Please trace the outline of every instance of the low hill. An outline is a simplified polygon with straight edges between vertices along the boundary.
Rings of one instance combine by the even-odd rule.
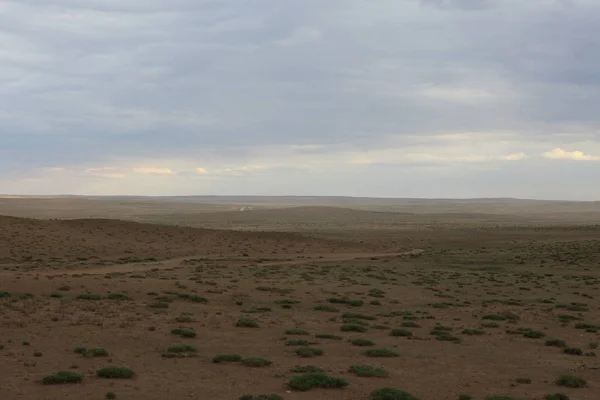
[[[241,232],[161,225],[106,219],[44,220],[0,216],[0,265],[37,264],[49,263],[53,265],[67,264],[82,264],[108,262],[133,262],[152,259],[166,259],[180,257],[210,255],[238,257],[264,256],[270,254],[281,256],[289,255],[294,257],[299,254],[359,251],[365,249],[364,244],[312,238],[293,233],[277,232]]]

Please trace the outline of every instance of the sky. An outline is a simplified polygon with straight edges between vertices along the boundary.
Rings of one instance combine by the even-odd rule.
[[[600,201],[600,0],[235,0],[3,0],[0,6],[0,194],[183,195],[332,195],[385,197],[434,197],[439,198],[506,197]]]

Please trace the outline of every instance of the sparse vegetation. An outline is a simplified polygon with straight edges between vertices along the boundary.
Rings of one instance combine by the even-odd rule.
[[[131,370],[127,368],[119,367],[107,367],[97,371],[97,376],[102,378],[113,379],[129,379],[135,376],[135,373]]]
[[[343,388],[348,386],[348,382],[343,379],[335,377],[331,377],[323,373],[311,373],[308,374],[297,376],[291,379],[288,385],[292,390],[303,391],[307,391],[314,388]]]
[[[42,379],[42,383],[45,385],[70,384],[77,383],[81,383],[85,377],[82,375],[74,372],[68,371],[60,371],[56,373],[48,376],[47,376]]]

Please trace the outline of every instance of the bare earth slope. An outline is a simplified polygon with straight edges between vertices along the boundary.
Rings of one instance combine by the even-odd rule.
[[[74,263],[81,264],[115,262],[131,262],[147,260],[176,258],[189,255],[200,256],[255,256],[318,253],[353,252],[368,250],[364,244],[312,238],[293,233],[257,232],[242,232],[145,224],[118,220],[96,219],[68,220],[39,220],[0,216],[0,265],[11,265],[15,264],[40,265]]]

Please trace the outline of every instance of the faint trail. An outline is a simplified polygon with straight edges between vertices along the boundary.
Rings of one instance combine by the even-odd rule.
[[[43,276],[52,275],[80,275],[84,274],[88,275],[114,273],[130,273],[147,272],[151,270],[162,270],[189,267],[180,265],[183,261],[195,258],[194,255],[184,257],[180,257],[161,261],[142,263],[136,263],[100,266],[96,266],[88,268],[84,267],[76,269],[54,270],[18,271],[8,272],[1,272],[0,276],[13,276],[18,274],[37,275]],[[241,265],[254,264],[262,266],[270,266],[277,265],[288,266],[315,263],[368,259],[374,257],[394,257],[408,255],[416,255],[425,252],[421,249],[412,249],[414,250],[396,253],[386,253],[378,252],[372,253],[312,254],[300,259],[291,260],[284,258],[278,261],[257,262],[252,260],[246,260],[224,261],[223,262],[234,265]],[[197,257],[208,260],[218,260],[224,258],[221,256],[208,257],[204,256],[195,256]]]

